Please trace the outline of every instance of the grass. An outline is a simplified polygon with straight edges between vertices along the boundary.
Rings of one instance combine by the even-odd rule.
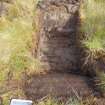
[[[95,58],[100,58],[102,55],[102,58],[104,54],[105,55],[105,30],[104,31],[105,23],[104,25],[105,21],[104,23],[105,15],[105,4],[104,6],[105,1],[101,0],[100,1],[96,0],[86,0],[82,5],[81,13],[82,25],[81,29],[82,31],[85,35],[85,39],[83,40],[82,41],[82,42],[86,49],[89,49],[87,50],[88,52],[88,59],[90,56],[90,59],[93,59],[93,62]],[[86,62],[88,62],[87,60]]]
[[[54,98],[47,96],[49,97],[43,97],[42,99],[38,100],[36,101],[38,102],[34,102],[33,105],[97,105],[96,102],[97,102],[97,98],[93,97],[88,98],[83,100],[80,100],[75,97],[76,98],[70,97],[68,101],[64,102],[60,101],[57,100],[59,99],[57,99],[53,97]],[[19,90],[17,92],[17,90],[13,93],[14,92],[9,92],[3,95],[4,99],[4,101],[3,105],[9,105],[10,103],[10,99],[14,97],[15,98],[17,98],[22,97],[20,98],[25,99],[24,96],[25,98],[23,91]]]
[[[75,97],[76,98],[70,97],[68,101],[65,102],[67,103],[57,101],[56,99],[49,97],[51,98],[46,98],[43,100],[41,100],[36,104],[33,105],[97,105],[96,102],[97,99],[95,98],[88,98],[84,100],[80,100]]]
[[[34,8],[38,0],[12,0],[14,1],[6,4],[7,7],[6,14],[2,14],[0,18],[0,88],[2,85],[6,87],[6,83],[9,79],[10,81],[15,80],[20,81],[21,79],[21,74],[25,71],[27,71],[28,74],[35,73],[39,73],[41,69],[41,64],[38,60],[34,58],[32,54],[33,46],[33,36],[36,27],[33,27],[33,18],[35,14],[35,10]],[[24,92],[22,91],[24,90],[19,90],[17,87],[14,96],[14,91],[8,90],[10,91],[6,93],[0,94],[0,96],[2,96],[4,100],[4,105],[10,104],[9,103],[9,98],[12,97],[18,96],[17,98],[21,97]],[[3,3],[7,1],[8,0],[3,0]]]
[[[96,82],[96,86],[100,89],[102,94],[104,94],[105,92],[105,73],[99,73],[101,72],[97,73],[97,76],[98,82]]]
[[[48,99],[42,100],[37,102],[37,103],[34,103],[34,105],[65,105],[64,103],[61,102],[59,102],[56,99],[53,98],[47,98]],[[8,94],[5,94],[5,96],[4,96],[5,98],[4,98],[4,102],[3,105],[9,105],[10,104],[10,96],[12,96],[14,94],[10,92]],[[71,99],[71,101],[67,105],[84,105],[79,102],[77,99]],[[15,96],[14,97],[18,97],[19,96],[16,91]],[[85,105],[85,104],[84,104]],[[87,104],[88,105],[88,104]]]
[[[105,2],[104,0],[87,0],[82,4],[81,11],[80,9],[81,13],[82,28],[81,29],[84,34],[85,34],[85,38],[82,42],[82,43],[84,46],[87,54],[86,58],[85,56],[84,65],[91,65],[89,66],[91,67],[87,66],[87,68],[91,70],[92,68],[96,74],[97,77],[100,81],[99,85],[101,90],[105,90],[102,88],[105,88],[105,78],[104,76],[105,74],[102,69],[100,70],[96,64],[100,59],[104,59],[105,55],[105,4],[104,6]],[[97,70],[98,68],[98,72],[96,72]]]
[[[30,70],[32,69],[32,71],[36,70],[38,73],[37,69],[40,67],[40,63],[39,61],[34,59],[32,55],[33,42],[32,40],[33,34],[35,29],[34,29],[32,24],[33,24],[34,9],[35,5],[37,2],[37,0],[27,0],[27,3],[26,0],[16,0],[12,2],[14,3],[10,3],[7,8],[8,8],[7,12],[8,13],[4,15],[4,13],[0,18],[0,63],[1,61],[3,65],[0,66],[0,74],[3,75],[5,74],[1,71],[6,71],[6,70],[14,72],[16,75],[16,73],[24,71],[26,68]],[[5,76],[2,76],[0,80],[5,80]],[[3,2],[5,2],[4,0]]]
[[[18,97],[23,98],[25,97],[23,91],[21,90],[15,90],[14,92],[10,91],[2,95],[3,101],[3,105],[10,105],[10,102],[12,98],[20,98]]]
[[[82,102],[75,98],[70,98],[66,104],[67,105],[83,105]]]
[[[81,10],[82,14],[86,15],[85,16],[85,18],[82,22],[82,27],[83,25],[82,29],[85,33],[86,38],[83,42],[86,47],[90,49],[89,50],[101,50],[103,49],[104,51],[105,45],[105,41],[104,43],[105,37],[105,33],[104,28],[105,26],[104,21],[105,17],[105,13],[104,8],[105,10],[105,4],[104,6],[105,1],[99,0],[101,1],[93,0],[86,0],[83,6],[83,9]]]

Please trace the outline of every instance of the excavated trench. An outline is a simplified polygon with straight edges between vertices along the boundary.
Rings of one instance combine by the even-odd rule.
[[[38,11],[37,17],[36,21],[40,23],[35,25],[39,25],[36,27],[40,27],[40,29],[37,33],[37,46],[35,50],[35,55],[37,59],[39,59],[42,65],[43,70],[47,70],[49,72],[45,74],[35,75],[30,75],[28,79],[26,84],[24,85],[24,89],[26,96],[30,99],[35,100],[40,99],[48,95],[59,98],[60,100],[67,99],[76,95],[76,93],[81,97],[87,97],[93,95],[98,95],[97,88],[95,91],[95,87],[93,85],[93,79],[85,76],[80,75],[81,73],[79,67],[80,57],[80,53],[81,49],[79,47],[79,34],[78,30],[79,26],[79,13],[80,1],[78,0],[43,0],[38,3],[36,10]]]

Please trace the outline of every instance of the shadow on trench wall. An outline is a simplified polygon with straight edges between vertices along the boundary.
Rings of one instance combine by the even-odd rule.
[[[77,70],[78,70],[79,50],[77,41],[78,43],[77,35],[79,35],[77,31],[78,31],[79,17],[79,12],[80,3],[78,2],[73,3],[75,2],[66,1],[66,0],[58,2],[53,0],[52,2],[48,0],[45,0],[45,1],[38,4],[38,11],[40,11],[39,21],[41,26],[40,29],[39,36],[40,34],[38,46],[36,57],[36,58],[40,60],[42,64],[42,67],[44,70],[60,72],[73,72]]]

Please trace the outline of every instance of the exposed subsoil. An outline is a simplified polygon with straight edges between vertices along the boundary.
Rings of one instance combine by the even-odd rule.
[[[77,74],[67,73],[58,73],[54,72],[52,73],[43,74],[37,75],[32,75],[27,78],[26,79],[28,80],[21,82],[23,83],[19,85],[22,85],[23,87],[19,86],[24,89],[23,90],[25,93],[27,99],[31,99],[36,102],[37,102],[46,98],[47,97],[51,96],[52,97],[57,98],[58,102],[60,99],[60,101],[67,102],[70,97],[74,97],[82,99],[84,99],[88,97],[97,97],[96,104],[93,105],[105,105],[105,98],[103,97],[101,97],[100,93],[94,86],[93,79],[88,77]],[[13,91],[14,91],[19,88],[18,87],[19,83],[17,82],[19,81],[11,81],[7,87],[7,92],[5,88],[1,88],[5,90],[3,91],[2,89],[0,94],[5,93],[12,90]]]
[[[69,98],[75,96],[73,97],[85,98],[91,96],[98,96],[96,97],[100,96],[99,91],[96,90],[93,84],[93,82],[92,78],[87,77],[75,74],[63,73],[49,73],[47,74],[37,75],[33,75],[30,77],[29,78],[27,84],[25,84],[24,89],[26,95],[28,99],[31,99],[35,101],[38,100],[43,99],[43,97],[49,96],[49,95],[53,97],[55,97],[60,100],[68,100]],[[103,103],[102,105],[104,105]]]

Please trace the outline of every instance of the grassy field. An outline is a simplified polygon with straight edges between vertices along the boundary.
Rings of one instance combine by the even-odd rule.
[[[7,76],[5,72],[16,72],[15,74],[23,71],[27,68],[28,69],[34,69],[34,66],[36,66],[37,60],[35,60],[32,56],[32,52],[33,44],[32,39],[33,41],[32,36],[34,33],[34,29],[32,25],[33,21],[33,17],[35,13],[34,10],[35,5],[37,1],[35,0],[27,0],[27,2],[24,0],[16,0],[12,3],[6,4],[7,7],[6,13],[1,15],[0,20],[0,65],[0,75],[3,75],[1,76],[0,77],[0,81],[4,80],[6,76]],[[3,2],[4,4],[6,3],[4,2]]]
[[[35,31],[37,27],[33,26],[33,22],[35,14],[35,7],[38,1],[39,0],[27,0],[27,3],[26,0],[14,0],[13,2],[7,3],[6,4],[6,0],[2,1],[0,0],[0,2],[3,2],[3,6],[6,6],[6,8],[2,9],[0,20],[0,89],[4,89],[4,93],[0,92],[0,96],[2,96],[4,100],[4,105],[9,105],[9,99],[12,97],[22,98],[26,96],[24,96],[24,92],[19,88],[21,87],[17,87],[15,91],[10,90],[6,92],[7,88],[7,83],[8,85],[11,80],[15,80],[17,84],[21,79],[20,77],[23,72],[27,72],[28,70],[28,73],[39,72],[40,66],[40,62],[36,59],[34,58],[32,54],[33,46],[33,38],[32,40]],[[84,64],[88,65],[90,62],[94,67],[94,59],[102,59],[105,54],[105,29],[104,31],[105,23],[105,1],[103,0],[87,0],[82,4],[80,12],[81,12],[81,19],[82,25],[81,29],[84,34],[85,32],[85,38],[82,42],[83,46],[85,47],[88,54],[86,55],[88,55],[85,59],[85,60]],[[70,98],[70,100],[68,100],[66,104],[62,103],[60,103],[57,101],[50,98],[47,99],[34,104],[41,105],[90,105],[94,105],[94,103],[96,99],[94,98],[85,100],[87,101],[85,102],[76,98]],[[98,78],[101,82],[97,85],[101,88],[99,89],[105,90],[105,74],[102,73],[104,72],[98,72],[97,77],[98,75]],[[97,70],[99,68],[95,68],[96,72]],[[97,71],[102,71],[103,70],[99,70]]]
[[[102,83],[100,83],[99,82],[98,87],[99,85],[100,84],[101,89],[104,90],[105,90],[105,72],[104,74],[105,69],[103,66],[103,68],[98,66],[99,63],[102,62],[104,66],[105,64],[105,4],[104,6],[105,2],[104,0],[88,0],[84,1],[84,2],[81,7],[81,17],[82,25],[81,29],[84,34],[85,37],[83,41],[82,39],[82,43],[85,48],[86,55],[87,55],[84,60],[84,64],[83,66],[85,65],[89,70],[93,70],[97,76],[97,77],[100,81]],[[103,65],[101,64],[100,64],[101,66]]]
[[[27,0],[27,3],[26,0],[16,0],[11,2],[10,0],[9,1],[8,3],[4,0],[0,2],[0,3],[2,2],[1,10],[0,25],[0,87],[3,87],[4,90],[3,94],[1,91],[0,96],[2,96],[4,100],[4,105],[7,105],[11,96],[13,96],[17,96],[19,97],[23,95],[23,91],[17,88],[16,91],[15,89],[15,95],[14,94],[14,92],[11,90],[7,92],[4,91],[9,90],[6,88],[6,86],[8,82],[13,80],[20,81],[21,79],[21,74],[27,70],[29,74],[31,72],[36,72],[40,65],[40,62],[34,58],[32,54],[33,46],[33,36],[35,33],[35,27],[33,27],[33,18],[35,14],[35,6],[37,2],[37,0]],[[16,83],[18,84],[17,81]]]

